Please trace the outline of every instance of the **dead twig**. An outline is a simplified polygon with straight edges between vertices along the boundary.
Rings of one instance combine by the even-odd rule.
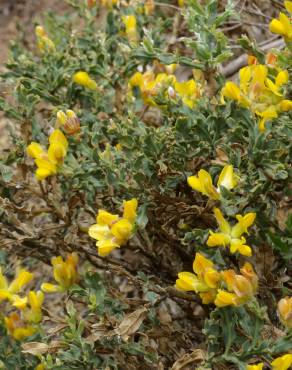
[[[228,64],[223,67],[222,68],[220,72],[226,77],[232,76],[235,73],[241,68],[247,64],[247,54],[245,53],[229,62]],[[263,45],[261,48],[262,51],[267,51],[273,48],[283,49],[285,45],[283,39],[277,39]]]

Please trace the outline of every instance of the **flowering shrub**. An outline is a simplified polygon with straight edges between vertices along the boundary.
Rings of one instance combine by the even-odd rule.
[[[291,344],[292,297],[289,279],[292,241],[292,218],[289,214],[291,191],[291,20],[292,2],[286,0],[278,19],[272,19],[267,29],[283,38],[283,48],[270,50],[266,55],[256,43],[244,37],[238,41],[243,51],[248,53],[245,64],[232,79],[224,74],[225,63],[232,63],[231,45],[223,31],[228,21],[234,19],[236,4],[214,1],[87,1],[67,0],[71,10],[63,16],[48,13],[42,25],[36,25],[34,45],[12,44],[10,57],[0,78],[6,92],[0,95],[0,107],[10,126],[9,147],[1,152],[0,209],[1,214],[0,243],[0,368],[15,369],[187,369],[289,369],[292,363]],[[10,272],[16,264],[16,274]]]

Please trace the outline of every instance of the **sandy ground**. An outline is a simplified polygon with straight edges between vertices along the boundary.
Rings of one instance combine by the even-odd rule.
[[[68,8],[64,1],[56,0],[51,0],[47,1],[41,0],[0,0],[0,72],[5,71],[5,63],[9,56],[9,45],[11,41],[15,39],[20,35],[21,35],[26,43],[31,42],[34,37],[34,27],[36,22],[40,22],[45,11],[49,9],[60,12]],[[0,154],[7,148],[9,147],[8,132],[8,122],[1,111],[0,114]],[[0,95],[5,95],[5,88],[0,84]]]

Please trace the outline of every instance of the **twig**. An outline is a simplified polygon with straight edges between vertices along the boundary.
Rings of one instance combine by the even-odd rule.
[[[221,72],[224,76],[228,77],[234,74],[235,73],[241,68],[246,65],[247,58],[247,54],[244,54],[229,62],[226,66],[222,67]],[[281,39],[277,39],[275,40],[262,46],[260,50],[265,51],[272,49],[273,48],[278,48],[280,49],[284,48],[285,44],[283,40]]]
[[[171,8],[176,10],[180,10],[181,11],[182,9],[174,5],[164,3],[156,2],[155,1],[155,5],[159,7],[166,7]]]
[[[266,19],[271,20],[272,18],[272,17],[265,14],[261,12],[253,11],[255,10],[250,10],[245,8],[244,10],[243,8],[243,12],[245,12],[251,14],[260,16],[266,18]]]
[[[100,269],[112,271],[117,274],[125,276],[129,281],[143,289],[146,285],[145,281],[136,276],[132,275],[132,273],[128,271],[123,267],[118,264],[113,264],[112,262],[108,262],[100,259],[97,255],[93,255],[93,253],[86,248],[83,247],[82,249],[91,263],[96,267]],[[158,285],[152,285],[148,286],[148,290],[152,291],[160,295],[162,295],[166,298],[178,298],[186,301],[193,302],[199,302],[198,298],[192,294],[187,293],[182,291],[180,291],[171,286],[165,288]]]

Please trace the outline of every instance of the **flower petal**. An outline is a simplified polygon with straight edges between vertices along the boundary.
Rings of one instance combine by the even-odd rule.
[[[227,189],[230,190],[237,186],[237,181],[235,173],[234,175],[233,167],[232,165],[225,165],[220,174],[217,184],[217,186],[223,186]]]
[[[128,201],[124,201],[123,204],[124,209],[123,214],[123,218],[126,219],[132,223],[134,223],[137,216],[137,213],[136,213],[138,205],[138,202],[136,198],[134,198]]]
[[[109,254],[110,253],[116,248],[120,247],[120,246],[117,242],[112,239],[106,239],[108,240],[103,240],[96,243],[96,244],[98,248],[98,255],[102,257],[103,257]]]
[[[99,210],[98,213],[96,220],[98,225],[102,226],[106,226],[104,225],[111,226],[114,222],[118,221],[119,217],[118,215],[112,214],[104,210]]]
[[[109,226],[105,225],[95,224],[91,226],[90,225],[88,232],[89,236],[97,240],[104,240],[110,238],[111,234],[111,230],[110,230]]]
[[[214,208],[214,214],[220,230],[224,233],[227,234],[229,234],[231,230],[231,228],[227,220],[225,220],[225,219],[219,208]]]
[[[111,229],[111,233],[118,239],[120,240],[127,241],[130,237],[133,229],[133,225],[131,224],[129,220],[125,219],[121,219],[113,225]]]
[[[219,289],[214,302],[217,307],[223,307],[231,305],[237,305],[236,302],[237,297],[236,296],[234,293],[232,293],[222,290]]]

